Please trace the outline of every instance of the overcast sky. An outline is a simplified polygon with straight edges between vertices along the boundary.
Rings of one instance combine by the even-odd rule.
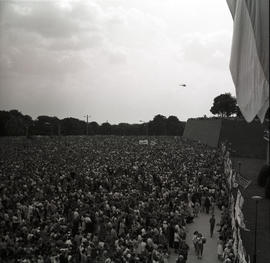
[[[235,95],[233,83],[229,71],[229,64],[232,30],[232,19],[225,0],[79,0],[70,1],[52,0],[27,1],[21,0],[0,1],[0,110],[16,109],[35,118],[39,115],[57,116],[61,118],[70,116],[82,119],[84,115],[91,114],[91,119],[101,123],[107,120],[111,123],[149,121],[155,114],[175,115],[181,120],[210,114],[209,110],[215,96],[225,92],[230,92]],[[186,83],[187,87],[179,87],[180,83]]]

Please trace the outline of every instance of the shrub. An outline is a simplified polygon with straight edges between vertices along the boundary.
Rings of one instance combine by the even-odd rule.
[[[261,169],[258,176],[257,181],[258,185],[262,187],[264,187],[266,184],[267,179],[269,176],[270,171],[269,169],[269,165],[264,165]]]

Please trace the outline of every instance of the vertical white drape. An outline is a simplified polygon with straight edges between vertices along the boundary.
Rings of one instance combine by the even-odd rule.
[[[234,21],[232,45],[231,51],[230,70],[235,87],[238,106],[247,122],[251,122],[257,114],[262,123],[269,105],[269,0],[227,0],[228,5]]]

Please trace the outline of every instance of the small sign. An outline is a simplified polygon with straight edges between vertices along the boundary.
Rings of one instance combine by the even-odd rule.
[[[139,145],[148,145],[148,140],[147,139],[145,140],[139,140]]]

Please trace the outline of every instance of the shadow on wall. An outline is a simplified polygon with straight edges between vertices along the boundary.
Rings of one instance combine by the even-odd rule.
[[[183,137],[190,139],[199,141],[212,147],[218,147],[222,141],[229,142],[231,150],[233,156],[242,157],[265,159],[266,157],[266,152],[267,142],[263,139],[264,133],[264,129],[260,122],[254,121],[248,124],[245,120],[239,119],[229,118],[225,119],[215,118],[205,119],[202,118],[198,119],[190,119],[188,120],[185,128]]]

